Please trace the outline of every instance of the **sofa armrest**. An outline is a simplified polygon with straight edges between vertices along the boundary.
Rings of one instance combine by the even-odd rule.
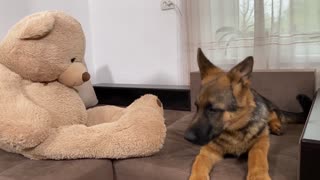
[[[319,167],[316,163],[320,161],[320,90],[319,88],[314,97],[312,106],[311,108],[300,139],[300,154],[299,158],[300,162],[299,166],[299,174],[298,178],[301,180],[318,179],[320,179]]]

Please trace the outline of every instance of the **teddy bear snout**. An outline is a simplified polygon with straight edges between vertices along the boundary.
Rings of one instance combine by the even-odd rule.
[[[82,79],[84,83],[85,82],[89,80],[90,80],[90,74],[88,72],[84,72],[82,75]]]
[[[58,81],[63,84],[70,87],[79,86],[90,79],[90,75],[84,65],[84,64],[78,62],[74,62],[59,76]]]

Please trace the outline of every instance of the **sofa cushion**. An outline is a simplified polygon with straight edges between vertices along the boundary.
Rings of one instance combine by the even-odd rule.
[[[185,130],[189,124],[193,114],[189,114],[168,127],[167,137],[163,149],[157,154],[153,156],[144,158],[136,158],[114,161],[114,172],[117,180],[127,180],[125,179],[136,180],[140,179],[157,180],[163,179],[170,180],[184,180],[188,178],[194,158],[198,154],[200,147],[192,144],[183,139],[183,135]],[[271,136],[271,147],[269,155],[270,173],[273,180],[297,179],[298,149],[298,145],[299,137],[302,131],[303,125],[288,125],[286,134],[282,136]],[[247,162],[246,158],[237,158],[229,157],[217,164],[211,174],[211,179],[245,179],[247,170]]]
[[[0,179],[3,180],[54,180],[58,179],[79,180],[95,179],[112,180],[113,178],[113,173],[112,162],[108,160],[91,160],[87,159],[79,160],[67,160],[63,161],[45,160],[41,161],[33,160],[28,159],[20,155],[10,153],[0,150]]]

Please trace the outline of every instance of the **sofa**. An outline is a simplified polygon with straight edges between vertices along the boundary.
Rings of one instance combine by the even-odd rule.
[[[158,153],[150,157],[125,159],[121,160],[95,159],[66,160],[58,161],[50,160],[38,161],[30,160],[20,155],[8,153],[0,150],[0,180],[51,180],[55,179],[78,180],[92,179],[117,180],[140,180],[144,179],[153,180],[184,180],[188,178],[194,157],[199,153],[200,146],[194,145],[184,140],[183,135],[192,118],[195,109],[192,105],[191,111],[185,111],[165,110],[165,114],[167,129],[167,135],[163,149]],[[263,95],[267,97],[284,110],[293,111],[299,111],[301,110],[295,98],[298,93],[304,93],[313,98],[315,90],[315,71],[258,71],[253,73],[252,82],[253,87]],[[271,145],[269,156],[270,175],[273,180],[294,180],[299,178],[300,146],[300,137],[305,126],[302,124],[294,124],[286,126],[286,133],[282,136],[271,136]],[[226,180],[245,180],[247,170],[246,155],[237,158],[233,157],[228,157],[217,165],[211,173],[211,179]],[[199,72],[192,72],[190,76],[190,96],[192,104],[199,90],[200,84]]]

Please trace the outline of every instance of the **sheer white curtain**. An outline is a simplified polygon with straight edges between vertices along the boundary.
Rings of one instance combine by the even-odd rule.
[[[255,59],[255,68],[258,69],[320,69],[320,0],[187,0],[189,35],[189,52],[191,71],[197,70],[196,59],[196,48],[201,47],[212,62],[225,68],[229,68],[247,56],[253,55]]]

